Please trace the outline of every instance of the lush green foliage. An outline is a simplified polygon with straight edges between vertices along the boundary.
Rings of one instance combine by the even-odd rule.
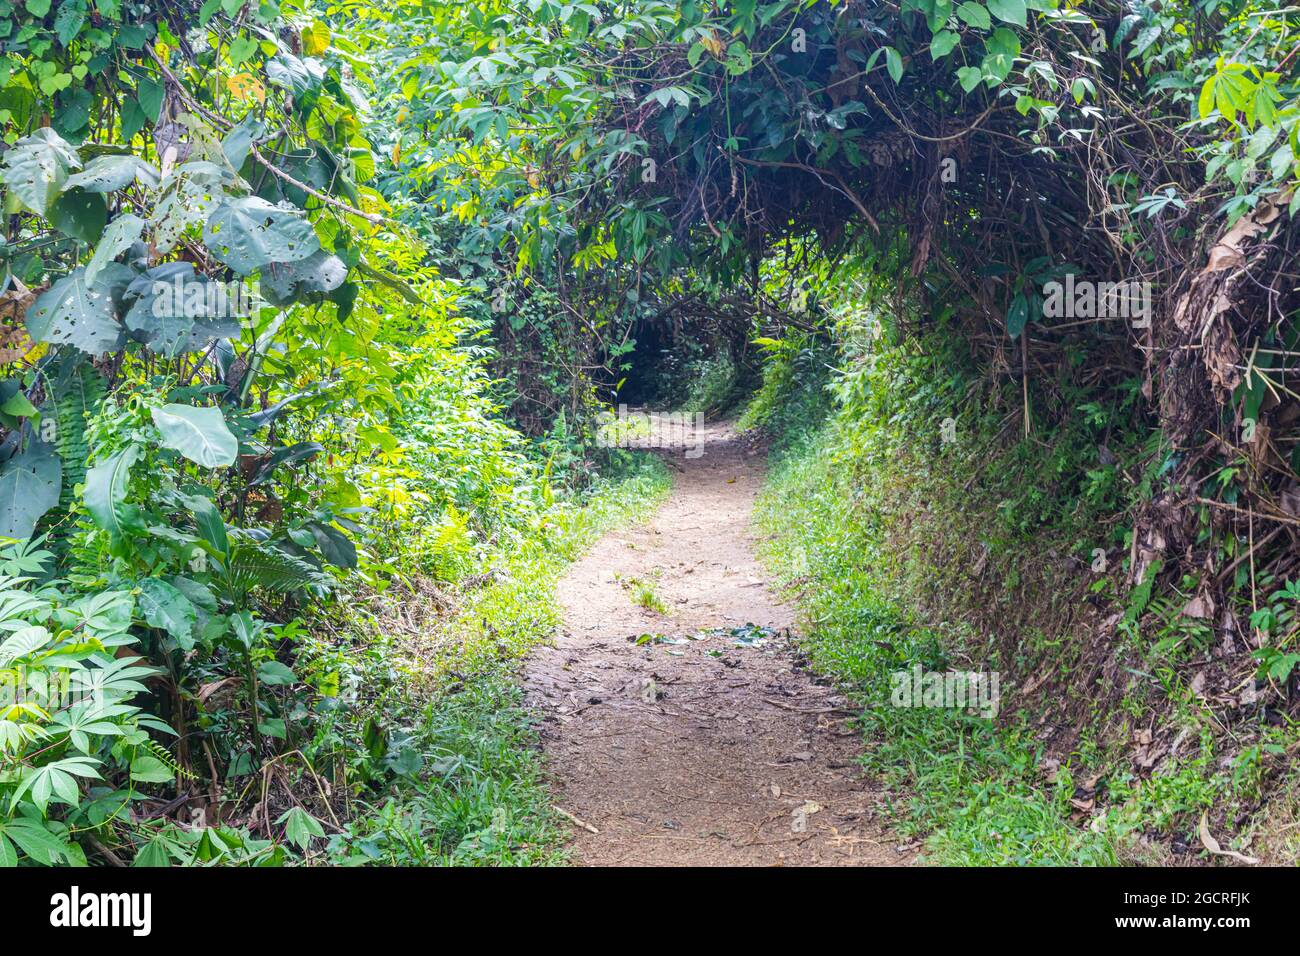
[[[1232,821],[1251,819],[1240,835],[1269,827],[1257,813],[1262,781],[1283,781],[1298,727],[1265,702],[1285,703],[1285,689],[1261,690],[1261,707],[1210,710],[1185,667],[1206,655],[1209,629],[1181,612],[1197,584],[1139,589],[1129,599],[1117,643],[1077,605],[1113,595],[1132,539],[1115,517],[1168,489],[1168,469],[1150,461],[1148,443],[1123,406],[1076,416],[1069,385],[1043,442],[1007,436],[1021,396],[983,394],[979,370],[962,359],[941,327],[928,339],[890,343],[868,301],[841,307],[834,344],[789,340],[773,347],[763,384],[745,418],[778,431],[778,461],[760,506],[759,524],[772,535],[767,557],[800,599],[809,630],[803,645],[817,668],[835,675],[862,705],[867,768],[889,784],[900,833],[925,837],[930,859],[955,864],[1108,864],[1156,853],[1138,842],[1141,833],[1166,833],[1196,847],[1202,813]],[[899,708],[891,702],[892,676],[918,665],[927,673],[957,669],[1001,672],[1004,711],[996,722],[952,708]],[[1132,760],[1133,735],[1165,722],[1184,744],[1156,774]],[[1293,586],[1277,592],[1274,606],[1288,613]],[[1142,482],[1109,479],[1144,467],[1150,472]],[[1111,463],[1095,463],[1098,441],[1114,449]],[[1035,408],[1050,410],[1050,393],[1035,397]]]
[[[96,0],[0,4],[0,112],[7,225],[0,251],[7,324],[0,342],[0,532],[13,542],[3,552],[0,661],[0,862],[274,863],[303,854],[355,862],[481,862],[548,858],[552,836],[521,709],[507,706],[503,662],[549,634],[548,581],[598,525],[651,498],[656,479],[640,478],[576,504],[568,486],[576,459],[530,444],[502,419],[485,289],[434,264],[437,236],[418,237],[374,186],[391,186],[398,150],[372,150],[374,105],[390,96],[386,48],[368,27],[379,11],[367,4],[184,2],[163,5]],[[399,593],[441,595],[424,633],[402,634]],[[449,697],[442,678],[459,668],[476,679]]]
[[[1294,550],[1276,526],[1256,539],[1255,521],[1294,522],[1299,455],[1293,361],[1300,336],[1289,270],[1300,123],[1289,14],[1253,0],[1115,4],[1022,0],[607,2],[396,0],[0,0],[0,174],[7,217],[0,241],[0,678],[0,862],[276,862],[299,857],[406,862],[549,861],[551,834],[517,702],[500,711],[506,665],[554,627],[549,585],[595,526],[653,496],[663,477],[637,473],[614,493],[595,476],[620,460],[591,453],[592,419],[606,401],[630,393],[716,413],[732,405],[766,359],[764,382],[745,416],[795,444],[833,407],[833,423],[816,444],[799,445],[777,487],[805,502],[803,532],[783,524],[792,573],[824,581],[825,663],[868,682],[932,645],[914,635],[868,663],[853,634],[916,630],[914,598],[938,570],[953,601],[986,599],[961,566],[890,540],[908,513],[952,516],[929,533],[955,556],[973,541],[1009,583],[989,606],[1031,615],[1051,576],[1030,573],[1039,538],[1078,565],[1102,555],[1129,578],[1090,581],[1091,596],[1121,604],[1122,657],[1149,682],[1114,703],[1140,713],[1154,694],[1192,710],[1182,668],[1211,645],[1213,625],[1181,613],[1195,599],[1248,621],[1251,671],[1284,699],[1298,672]],[[992,834],[952,822],[970,779],[937,769],[922,816],[972,859],[1109,859],[1117,829],[1095,840],[1062,824],[1062,789],[1026,788],[1023,738],[976,733],[960,721],[913,725],[881,752],[920,772],[919,747],[974,749],[996,806],[1033,808],[1038,835],[985,851]],[[1155,285],[1154,325],[1051,322],[1043,283],[1076,273]],[[1198,723],[1199,755],[1157,786],[1109,782],[1176,827],[1225,787]],[[1252,724],[1226,789],[1258,792],[1290,742]],[[1061,645],[1059,635],[1018,633],[1020,643],[975,635],[1014,669]],[[427,610],[416,627],[404,618],[407,598]],[[578,511],[575,493],[605,488]],[[960,440],[936,438],[946,417]]]

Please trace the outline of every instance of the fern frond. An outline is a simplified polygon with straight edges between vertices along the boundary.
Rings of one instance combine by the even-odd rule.
[[[243,597],[257,588],[272,594],[286,594],[311,588],[328,589],[331,583],[328,577],[308,562],[271,545],[257,546],[242,545],[235,548],[229,560],[227,578],[234,596]]]
[[[105,382],[88,359],[78,354],[67,354],[59,359],[50,376],[51,395],[53,399],[56,428],[54,442],[63,464],[60,507],[66,510],[72,502],[72,489],[84,480],[90,451],[86,436],[87,423],[97,413],[106,393]]]

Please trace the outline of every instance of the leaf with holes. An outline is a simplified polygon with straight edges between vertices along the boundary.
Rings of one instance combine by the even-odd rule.
[[[26,206],[38,215],[47,216],[51,204],[65,186],[70,173],[82,166],[75,149],[50,128],[41,128],[33,135],[20,140],[4,154],[4,166],[0,175],[13,194]]]
[[[248,275],[273,262],[287,263],[306,259],[321,248],[311,225],[296,207],[275,205],[258,197],[244,197],[229,201],[216,209],[208,220],[203,233],[204,243],[216,258],[242,275]]]
[[[23,452],[15,455],[0,467],[0,536],[21,539],[30,537],[38,521],[45,513],[58,504],[62,477],[62,464],[52,445],[33,441]]]
[[[294,262],[278,262],[268,264],[261,272],[261,289],[267,300],[275,305],[281,305],[308,295],[322,295],[332,292],[343,283],[347,275],[347,266],[338,256],[319,250],[307,258]]]
[[[86,266],[85,279],[87,283],[92,283],[102,270],[118,256],[129,249],[142,234],[145,224],[144,220],[129,213],[118,217],[105,229],[90,261]]]
[[[64,185],[66,189],[78,188],[90,193],[107,193],[122,189],[136,182],[151,188],[159,184],[159,171],[147,162],[131,155],[103,155],[90,160],[81,171],[68,177]]]
[[[25,317],[28,332],[35,341],[72,345],[91,356],[119,349],[124,342],[125,330],[116,318],[116,302],[136,274],[129,267],[116,263],[102,265],[92,281],[87,279],[87,270],[82,266],[56,282],[38,298]]]
[[[102,195],[79,189],[69,189],[50,204],[49,219],[54,227],[64,234],[90,244],[94,242],[103,234],[107,220],[107,205]]]

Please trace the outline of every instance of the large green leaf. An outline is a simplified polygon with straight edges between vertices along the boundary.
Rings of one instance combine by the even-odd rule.
[[[195,495],[186,499],[199,533],[219,554],[223,561],[229,556],[230,545],[225,522],[215,503],[209,498],[203,495]]]
[[[107,206],[103,195],[79,189],[68,189],[50,205],[49,218],[52,225],[62,233],[90,244],[96,242],[104,232],[107,221]]]
[[[255,141],[265,133],[265,125],[258,117],[256,111],[250,111],[245,118],[226,135],[222,142],[223,153],[233,169],[237,170],[241,168],[250,153]]]
[[[267,264],[261,271],[261,290],[266,299],[274,305],[281,305],[307,295],[322,295],[332,292],[343,283],[347,275],[347,266],[338,256],[319,250],[310,256],[294,262],[278,262]]]
[[[50,509],[58,504],[62,470],[61,461],[50,444],[32,441],[24,451],[14,456],[0,468],[0,535],[13,538],[26,538],[31,535],[38,520]]]
[[[88,162],[83,170],[68,177],[64,186],[68,189],[79,188],[91,193],[106,193],[121,189],[137,181],[147,186],[156,186],[159,181],[159,173],[152,165],[132,155],[106,155],[97,157]]]
[[[306,525],[312,533],[325,560],[334,566],[350,569],[357,567],[357,552],[354,544],[345,534],[332,526],[321,522],[313,522]]]
[[[987,0],[988,9],[994,16],[1003,21],[1013,23],[1022,27],[1027,26],[1027,9],[1026,0]]]
[[[71,171],[79,169],[82,164],[73,147],[50,128],[40,128],[33,135],[20,140],[4,154],[5,163],[0,175],[13,194],[26,206],[39,215],[47,215],[53,201],[63,189]]]
[[[958,17],[969,25],[981,29],[989,29],[991,25],[991,20],[988,10],[980,4],[970,0],[962,3],[955,11]]]
[[[162,196],[153,210],[150,220],[154,228],[154,243],[160,254],[171,251],[190,227],[206,222],[225,197],[222,169],[214,163],[193,159],[176,167],[160,185]]]
[[[171,584],[156,578],[149,578],[140,582],[140,594],[137,606],[145,620],[150,626],[164,630],[177,640],[185,651],[191,649],[194,643],[193,630],[197,620],[196,608],[183,593]]]
[[[274,84],[289,90],[296,99],[301,97],[319,87],[325,77],[325,70],[320,61],[314,58],[300,58],[287,53],[281,53],[266,63],[267,78]]]
[[[101,266],[93,280],[88,280],[85,267],[80,267],[56,282],[36,300],[25,319],[28,331],[35,341],[72,345],[88,354],[95,355],[117,350],[124,343],[125,331],[116,318],[116,301],[136,274],[129,267],[111,262]]]
[[[128,250],[141,235],[146,224],[144,220],[132,214],[128,213],[116,218],[104,231],[86,268],[85,281],[92,284],[102,270],[119,255]]]
[[[138,445],[131,445],[102,462],[87,470],[84,495],[85,504],[96,524],[118,536],[135,525],[128,507],[125,503],[128,489],[130,468],[140,456],[141,450]]]
[[[277,206],[259,197],[244,197],[228,201],[217,208],[208,219],[203,236],[205,245],[215,257],[242,275],[248,275],[273,262],[282,263],[295,262],[308,257],[321,249],[313,227],[296,207]]]
[[[152,411],[153,420],[162,435],[162,444],[181,453],[185,457],[205,467],[219,467],[234,464],[239,443],[227,427],[221,411],[217,408],[170,404]]]
[[[56,865],[74,860],[76,858],[71,847],[65,838],[55,835],[39,820],[18,817],[14,817],[0,824],[0,831],[6,838],[10,839],[33,861],[42,865]]]
[[[238,303],[230,297],[226,287],[203,278],[186,275],[179,282],[158,279],[151,283],[136,282],[127,292],[128,301],[138,295],[125,317],[125,325],[134,338],[146,344],[152,352],[169,357],[203,349],[211,340],[237,337],[241,330],[240,318],[236,314]]]
[[[9,667],[14,661],[26,658],[34,652],[44,647],[51,642],[52,636],[47,628],[38,624],[20,628],[0,644],[0,667]]]

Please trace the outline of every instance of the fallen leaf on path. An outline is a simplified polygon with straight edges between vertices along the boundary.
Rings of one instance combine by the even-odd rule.
[[[1222,849],[1217,841],[1210,832],[1208,824],[1208,811],[1203,811],[1199,826],[1199,834],[1201,842],[1205,849],[1214,855],[1228,856],[1248,864],[1254,865],[1260,862],[1256,859],[1235,851]]]

